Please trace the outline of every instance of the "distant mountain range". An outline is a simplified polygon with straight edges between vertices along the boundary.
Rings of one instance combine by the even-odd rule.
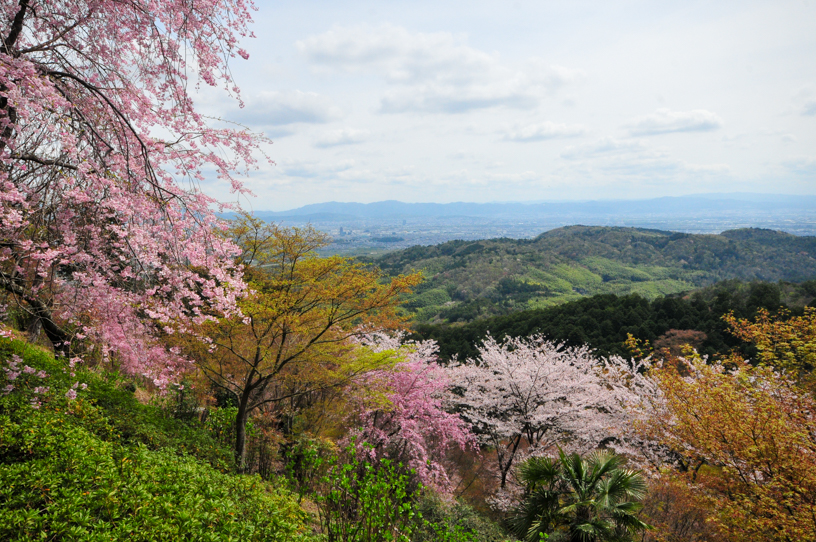
[[[582,216],[679,216],[719,213],[731,214],[738,213],[782,214],[787,213],[816,215],[816,196],[796,196],[771,194],[726,193],[722,194],[705,194],[637,200],[562,201],[529,203],[407,203],[391,200],[365,204],[355,203],[331,202],[307,205],[299,208],[281,212],[261,211],[254,213],[264,220],[277,220],[290,218],[307,219],[317,222],[376,219],[434,218],[449,217],[473,217],[503,219],[523,218],[552,219],[557,217]]]

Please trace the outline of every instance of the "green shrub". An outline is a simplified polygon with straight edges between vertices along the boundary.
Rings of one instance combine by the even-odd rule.
[[[416,527],[411,538],[411,542],[504,542],[509,538],[503,531],[500,526],[483,517],[471,507],[457,501],[446,501],[430,492],[420,497],[414,507],[417,513]]]
[[[414,309],[431,306],[440,306],[452,299],[446,290],[441,288],[434,288],[410,297],[410,298],[405,304],[406,307]]]
[[[322,531],[328,542],[409,542],[413,526],[412,520],[414,516],[412,501],[414,494],[409,485],[411,477],[398,465],[386,459],[370,462],[359,460],[351,447],[347,452],[349,459],[345,460],[334,458],[329,459],[327,474],[323,476],[316,496]]]
[[[215,470],[208,460],[219,456],[206,447],[216,445],[205,429],[198,429],[165,417],[159,408],[138,404],[131,393],[117,385],[116,379],[105,380],[88,371],[72,371],[43,351],[20,342],[1,339],[0,344],[0,365],[7,367],[12,354],[22,358],[17,367],[30,366],[37,372],[0,371],[0,391],[12,387],[0,397],[0,540],[74,540],[81,541],[112,540],[290,541],[307,540],[305,514],[290,494],[254,476],[236,476]],[[169,434],[169,430],[181,430],[181,435]],[[191,456],[190,452],[200,453],[201,459]],[[86,390],[74,383],[87,383]],[[37,376],[43,370],[48,376]]]
[[[48,373],[47,379],[43,383],[51,389],[49,402],[63,396],[76,383],[85,384],[87,389],[76,389],[78,397],[92,403],[95,408],[87,413],[85,418],[76,421],[105,440],[113,439],[122,444],[143,444],[149,449],[171,448],[183,453],[188,453],[209,463],[221,471],[233,470],[234,460],[230,445],[223,445],[197,422],[191,423],[171,416],[159,406],[141,404],[136,398],[131,384],[116,374],[100,374],[84,368],[80,364],[71,369],[64,360],[56,360],[51,353],[21,341],[0,339],[0,365],[15,354],[22,357],[26,364]],[[6,400],[15,400],[21,405],[26,403],[19,394],[11,394]],[[36,383],[30,383],[28,387],[30,392]],[[5,375],[0,374],[0,383]]]

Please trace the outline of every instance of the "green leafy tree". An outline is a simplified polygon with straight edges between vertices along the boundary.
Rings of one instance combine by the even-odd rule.
[[[527,488],[526,497],[510,521],[511,531],[527,542],[549,539],[553,541],[584,542],[622,542],[632,540],[635,534],[652,528],[636,516],[642,507],[641,500],[645,497],[647,486],[646,478],[638,471],[624,468],[624,458],[603,449],[589,454],[586,459],[577,454],[566,454],[560,450],[558,458],[533,457],[519,466],[518,475]]]
[[[359,458],[354,447],[347,448],[345,460],[335,457],[329,459],[326,474],[321,478],[316,497],[321,529],[328,542],[409,542],[414,518],[413,502],[416,491],[410,482],[410,476],[401,466],[386,459],[366,461]]]
[[[246,427],[251,413],[311,393],[339,387],[365,372],[383,367],[390,359],[388,355],[368,356],[354,349],[351,339],[371,329],[395,329],[403,323],[398,311],[400,296],[409,292],[422,278],[417,274],[384,280],[379,270],[365,267],[349,259],[336,256],[320,258],[316,251],[330,243],[326,235],[314,229],[284,229],[245,214],[233,223],[229,235],[242,252],[236,263],[243,267],[249,288],[248,294],[237,302],[241,312],[202,324],[197,330],[178,339],[188,355],[195,360],[200,373],[217,389],[234,397],[237,402],[234,451],[240,469],[247,469]]]

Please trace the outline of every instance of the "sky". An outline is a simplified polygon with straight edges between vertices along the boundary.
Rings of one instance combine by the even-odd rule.
[[[481,202],[634,199],[716,192],[749,192],[816,195],[816,1],[581,1],[440,1],[256,0],[255,37],[241,42],[251,57],[230,62],[232,73],[243,94],[244,109],[223,93],[204,87],[195,96],[200,111],[243,124],[273,141],[263,149],[274,164],[264,163],[244,181],[256,197],[240,199],[244,208],[279,211],[327,201]],[[223,201],[236,200],[226,185],[212,179],[202,188]]]

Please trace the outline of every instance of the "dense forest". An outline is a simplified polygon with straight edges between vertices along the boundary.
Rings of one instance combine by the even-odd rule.
[[[810,237],[799,237],[771,230],[750,229],[727,231],[719,235],[698,235],[629,228],[572,226],[549,231],[531,240],[498,239],[468,242],[454,241],[435,246],[417,247],[391,253],[373,261],[391,274],[421,270],[426,281],[406,303],[415,313],[415,320],[427,323],[468,322],[478,318],[550,306],[598,294],[637,294],[648,299],[688,291],[729,279],[800,282],[812,278],[816,262],[816,241]]]
[[[630,354],[624,344],[629,334],[658,346],[669,343],[677,331],[695,331],[701,333],[684,337],[702,354],[710,356],[727,353],[734,348],[747,348],[731,334],[723,316],[731,312],[738,318],[754,318],[761,307],[775,313],[782,309],[798,315],[816,299],[816,280],[794,283],[744,282],[734,279],[685,294],[678,294],[649,299],[636,294],[621,296],[601,294],[547,308],[520,311],[506,315],[480,319],[464,324],[414,324],[413,337],[417,339],[431,339],[439,343],[440,355],[443,360],[473,358],[477,355],[477,346],[489,335],[500,340],[506,337],[523,337],[540,334],[554,341],[573,346],[586,344],[603,356]],[[753,351],[745,349],[744,354],[750,357]]]

